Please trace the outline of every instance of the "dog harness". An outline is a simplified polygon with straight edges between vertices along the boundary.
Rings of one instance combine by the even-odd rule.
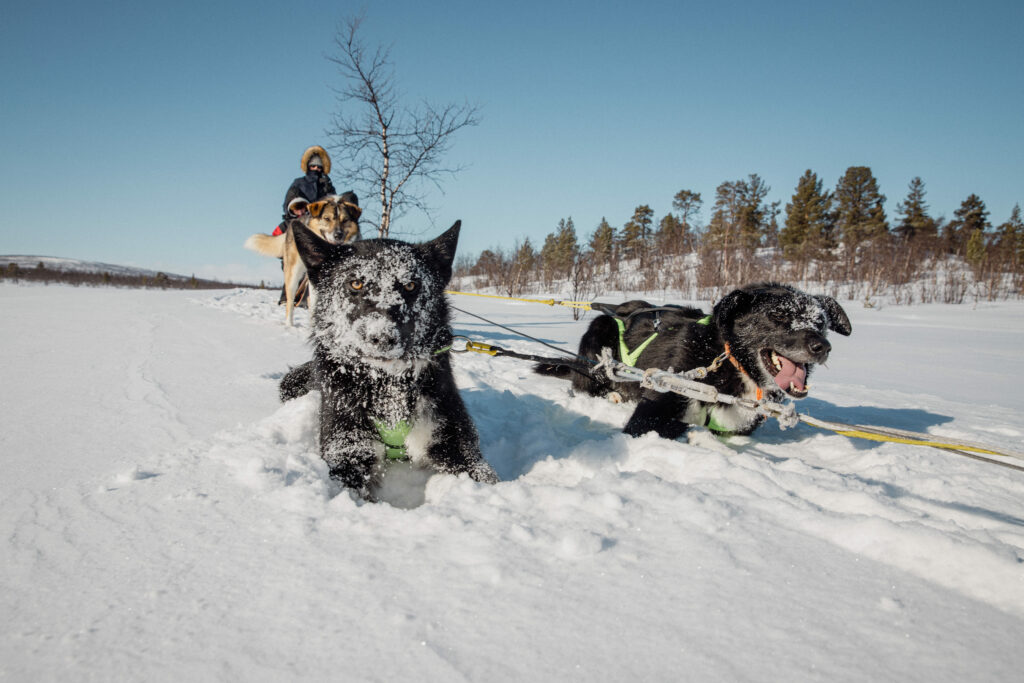
[[[625,322],[616,316],[614,319],[617,325],[619,333],[619,344],[620,358],[623,363],[630,367],[635,367],[637,361],[644,350],[658,335],[657,331],[651,335],[632,351],[629,350],[624,340],[625,330]]]
[[[728,342],[725,342],[725,352],[729,360],[738,371],[753,382],[754,381],[731,352]],[[755,381],[754,383],[756,387],[755,397],[757,401],[761,401],[764,397],[764,393],[762,388]]]
[[[630,367],[635,367],[640,356],[649,344],[658,336],[658,332],[655,332],[646,339],[632,351],[630,351],[624,340],[626,328],[625,323],[620,317],[613,317],[616,323],[619,334],[619,343],[620,361]],[[698,324],[706,326],[710,324],[712,319],[712,315],[708,315],[696,321]],[[655,325],[655,329],[657,329],[660,319],[656,319]]]
[[[703,426],[714,432],[724,435],[731,435],[735,433],[734,430],[728,428],[718,423],[712,416],[712,405],[707,405],[703,410],[704,415]],[[756,425],[764,422],[766,418],[764,415],[758,415],[756,419]]]
[[[728,429],[719,424],[713,419],[710,405],[704,409],[704,415],[703,426],[714,432],[725,433],[730,433]]]
[[[392,428],[382,421],[373,418],[373,423],[380,439],[385,447],[385,455],[387,460],[404,460],[409,458],[405,442],[411,430],[411,425],[405,420],[400,421]]]
[[[409,458],[405,443],[413,426],[405,420],[401,420],[392,427],[383,421],[375,418],[371,418],[379,438],[385,447],[385,457],[389,460],[405,460]],[[452,343],[433,352],[435,356],[452,351]]]
[[[626,326],[622,318],[614,317],[619,333],[619,349],[621,362],[630,367],[635,367],[637,361],[642,353],[651,342],[658,336],[658,332],[654,332],[635,349],[630,352],[624,340]],[[749,378],[749,375],[732,353],[728,343],[726,343],[724,355],[741,374]],[[705,426],[716,431],[728,432],[729,431],[714,423],[708,409],[705,419]],[[706,315],[695,322],[700,325],[707,326],[711,324],[712,316]],[[756,392],[756,400],[761,401],[763,397],[763,389],[757,385]],[[712,368],[717,368],[717,362]]]
[[[749,375],[732,353],[727,341],[725,344],[725,355],[738,371],[743,375],[749,378]],[[712,319],[712,315],[708,315],[700,319],[696,323],[706,326],[710,324]],[[763,400],[763,391],[761,387],[757,385],[756,392],[756,400]],[[705,425],[712,429],[717,429],[712,423],[709,410]],[[728,431],[726,430],[718,429],[718,431]]]

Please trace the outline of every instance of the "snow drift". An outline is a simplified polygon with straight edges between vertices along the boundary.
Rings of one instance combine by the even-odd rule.
[[[284,328],[274,292],[246,290],[193,293],[3,285],[2,496],[0,676],[15,680],[599,680],[1015,680],[1024,666],[1024,475],[932,449],[852,440],[803,425],[783,432],[770,423],[750,438],[720,441],[699,430],[688,443],[620,434],[631,408],[568,393],[568,383],[533,375],[526,363],[471,354],[455,359],[456,377],[481,434],[483,452],[504,480],[495,486],[393,466],[384,504],[358,503],[331,483],[317,454],[316,397],[278,404],[275,385],[287,367],[309,359],[307,312],[298,312],[299,329]],[[980,307],[848,308],[855,330],[849,339],[833,337],[833,356],[798,409],[823,419],[898,427],[1018,449],[1024,429],[1019,342],[1024,326],[1024,304],[1000,303]],[[574,344],[583,328],[562,310],[459,299],[455,304],[554,343]],[[468,316],[457,317],[456,332],[523,351],[539,349]]]

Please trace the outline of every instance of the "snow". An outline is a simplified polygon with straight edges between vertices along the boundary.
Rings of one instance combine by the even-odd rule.
[[[750,438],[721,441],[699,431],[689,443],[620,434],[631,407],[568,393],[568,383],[534,375],[524,362],[469,353],[455,357],[456,377],[481,434],[483,452],[504,480],[496,486],[394,466],[383,504],[358,503],[330,483],[317,452],[316,394],[280,405],[276,383],[286,369],[309,358],[307,313],[299,310],[295,329],[285,327],[275,291],[148,291],[3,284],[2,319],[0,528],[4,531],[0,572],[0,678],[11,680],[450,680],[1011,681],[1024,670],[1024,474],[933,449],[853,440],[804,425],[784,431],[769,423]],[[843,301],[854,327],[851,338],[832,335],[833,356],[797,409],[821,419],[922,431],[1018,450],[1024,432],[1021,353],[1024,303],[865,308]],[[454,304],[553,343],[575,343],[584,328],[563,309],[460,297]],[[459,313],[455,332],[544,356],[551,351]]]

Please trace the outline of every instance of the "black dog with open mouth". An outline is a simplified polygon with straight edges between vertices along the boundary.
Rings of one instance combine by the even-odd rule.
[[[628,302],[594,320],[580,341],[579,355],[596,360],[604,347],[612,348],[614,357],[642,369],[657,368],[679,372],[710,366],[717,357],[726,352],[729,359],[701,381],[713,385],[720,393],[751,399],[783,400],[787,396],[798,400],[808,395],[808,378],[815,364],[825,363],[832,348],[825,335],[830,330],[847,337],[853,330],[845,311],[831,296],[807,294],[788,285],[760,282],[737,289],[721,299],[707,317],[698,309],[674,306],[655,307],[642,301]],[[752,433],[765,419],[751,409],[733,404],[699,402],[674,393],[660,393],[632,383],[613,384],[562,368],[543,364],[536,369],[542,374],[572,378],[574,388],[596,396],[617,392],[625,399],[639,402],[623,431],[636,437],[652,430],[665,438],[675,439],[685,434],[690,425],[701,425],[720,435]]]

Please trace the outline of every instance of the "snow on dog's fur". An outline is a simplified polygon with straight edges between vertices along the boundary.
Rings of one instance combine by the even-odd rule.
[[[853,331],[845,312],[833,298],[823,295],[812,296],[785,284],[760,283],[745,286],[721,298],[707,318],[699,309],[674,306],[656,307],[643,301],[626,302],[615,309],[615,316],[606,314],[594,319],[580,341],[579,355],[596,360],[604,347],[612,348],[615,358],[622,361],[616,316],[625,321],[626,330],[622,340],[633,351],[657,333],[637,359],[637,369],[656,368],[681,372],[708,366],[724,351],[729,351],[729,360],[701,381],[714,386],[720,393],[751,399],[762,397],[775,401],[806,396],[810,387],[806,382],[815,364],[825,363],[832,348],[825,336],[829,330],[848,336]],[[735,404],[699,402],[677,394],[641,389],[638,383],[617,384],[549,365],[539,365],[538,373],[572,378],[574,388],[596,396],[617,392],[626,399],[639,401],[623,431],[636,437],[651,430],[668,439],[684,435],[691,424],[705,426],[719,434],[751,434],[765,419],[754,411]]]
[[[311,336],[315,356],[311,362],[290,370],[280,383],[283,401],[316,389],[321,390],[320,449],[332,477],[366,497],[379,482],[387,455],[379,427],[393,428],[403,423],[411,427],[404,444],[408,457],[415,463],[424,461],[443,473],[467,473],[478,482],[497,482],[497,475],[480,453],[479,438],[456,387],[448,353],[437,353],[451,344],[450,313],[444,290],[450,279],[461,222],[431,242],[417,245],[389,239],[366,240],[347,245],[330,245],[304,229],[295,230],[296,246],[318,293]]]

